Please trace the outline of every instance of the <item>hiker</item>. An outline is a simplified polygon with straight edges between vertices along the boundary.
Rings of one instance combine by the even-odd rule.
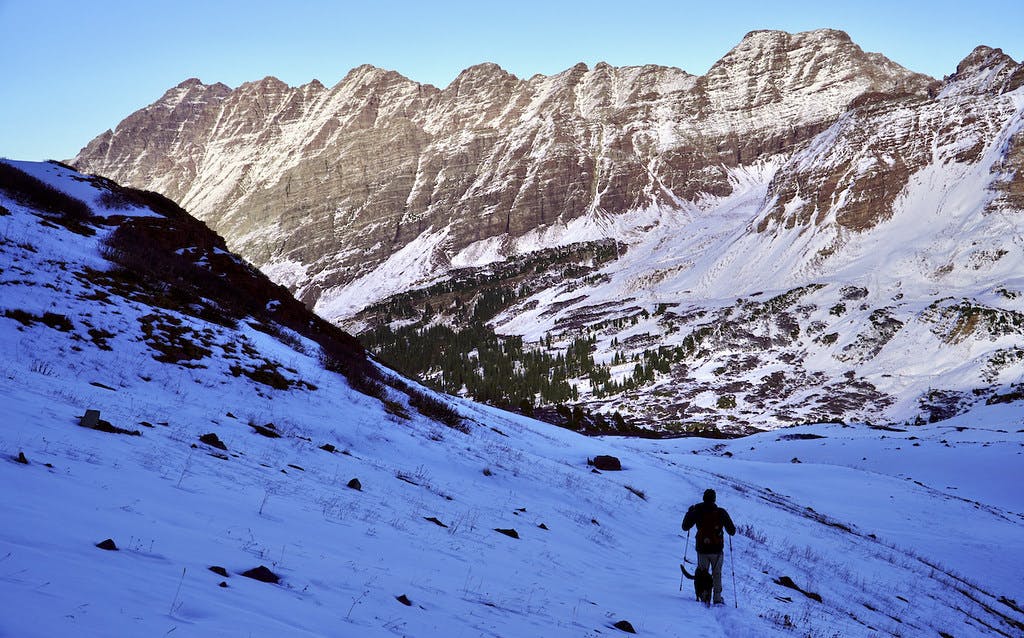
[[[687,532],[696,525],[696,549],[698,557],[698,570],[710,570],[713,578],[713,595],[715,604],[725,604],[722,595],[722,576],[724,545],[724,529],[731,537],[736,531],[734,524],[726,510],[716,505],[716,492],[712,489],[707,489],[703,495],[703,502],[692,505],[688,510],[682,522],[682,529]]]

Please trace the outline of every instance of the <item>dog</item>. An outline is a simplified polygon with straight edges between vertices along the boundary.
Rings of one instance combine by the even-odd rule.
[[[713,580],[711,575],[707,568],[702,568],[698,567],[692,575],[687,571],[685,566],[681,564],[680,567],[684,576],[693,581],[696,600],[710,606],[712,598]]]

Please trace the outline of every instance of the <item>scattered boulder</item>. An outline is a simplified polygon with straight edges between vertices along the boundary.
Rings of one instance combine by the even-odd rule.
[[[225,582],[227,581],[221,581],[218,586],[222,588],[227,588],[228,586],[229,585]]]
[[[361,491],[362,487],[361,483],[357,478],[353,478],[347,483],[347,487],[357,491]]]
[[[546,531],[550,529],[544,523],[540,523],[538,526],[539,529],[546,530]]]
[[[257,433],[268,438],[280,438],[281,435],[276,431],[276,426],[272,423],[268,423],[265,425],[260,425],[249,423],[250,427]]]
[[[617,457],[609,455],[598,455],[588,462],[589,465],[593,465],[596,469],[604,471],[622,471],[621,462]]]
[[[265,566],[261,565],[257,567],[246,571],[240,575],[266,583],[277,584],[280,582],[280,577]]]
[[[438,526],[444,528],[448,528],[448,526],[435,517],[425,517],[425,521],[426,520],[433,523]]]
[[[406,606],[411,606],[412,603],[405,593],[401,595],[396,597],[397,601]]]
[[[811,433],[796,433],[792,434],[787,434],[779,436],[777,440],[780,441],[809,440],[822,439],[827,437],[822,435]]]
[[[19,451],[18,456],[14,459],[17,463],[28,465],[29,462],[23,451]]]
[[[108,538],[96,544],[95,546],[101,549],[109,551],[118,551],[118,548],[112,538]]]
[[[323,445],[318,448],[327,452],[332,453],[336,452],[336,447],[333,445],[328,443]]]
[[[79,425],[91,429],[109,433],[124,434],[136,436],[141,436],[141,431],[124,429],[113,425],[108,421],[101,419],[99,410],[91,409],[87,409],[84,415],[80,416]]]
[[[199,437],[199,440],[204,443],[213,447],[226,451],[227,449],[226,445],[220,440],[216,433],[207,433]]]
[[[515,529],[510,529],[496,528],[493,530],[515,539],[519,539],[520,537]]]
[[[86,409],[85,414],[80,417],[80,426],[92,429],[95,429],[99,423],[100,411],[93,409]]]
[[[636,634],[637,633],[632,625],[629,621],[625,620],[621,620],[612,625],[617,629],[626,633]]]
[[[224,567],[220,566],[209,566],[208,570],[223,577],[230,577],[227,571]]]

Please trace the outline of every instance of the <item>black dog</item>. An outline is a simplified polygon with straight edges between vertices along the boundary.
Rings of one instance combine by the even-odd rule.
[[[680,565],[683,575],[687,578],[693,581],[695,594],[697,600],[710,606],[712,597],[713,580],[709,571],[705,568],[697,568],[692,576],[687,570],[684,565]]]

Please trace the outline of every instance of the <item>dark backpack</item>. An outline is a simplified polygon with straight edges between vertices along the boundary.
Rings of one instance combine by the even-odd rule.
[[[701,553],[720,553],[724,546],[724,536],[721,516],[717,506],[704,504],[696,522],[697,532],[696,537],[697,551]]]

